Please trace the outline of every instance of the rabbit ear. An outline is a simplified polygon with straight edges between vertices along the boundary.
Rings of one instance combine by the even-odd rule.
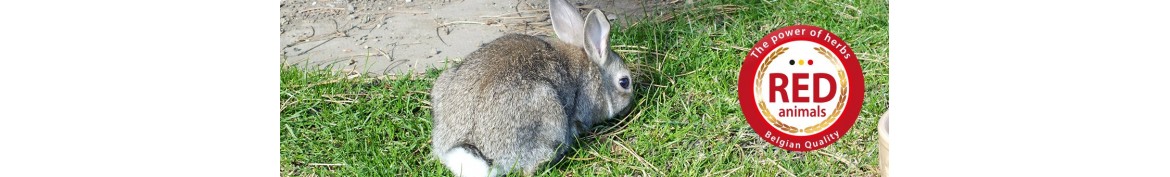
[[[578,46],[584,46],[583,40],[584,40],[584,24],[578,10],[575,5],[572,5],[564,0],[550,0],[549,7],[552,25],[557,36],[561,41]]]
[[[585,32],[585,49],[588,56],[595,62],[604,67],[608,58],[609,50],[609,38],[610,24],[607,20],[603,12],[594,8],[586,17]]]

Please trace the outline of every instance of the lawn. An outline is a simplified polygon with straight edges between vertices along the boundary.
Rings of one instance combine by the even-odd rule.
[[[879,174],[876,123],[888,104],[888,3],[884,1],[833,1],[703,1],[669,10],[672,15],[655,17],[633,24],[615,24],[612,36],[613,49],[623,56],[635,74],[637,98],[630,114],[594,128],[592,133],[578,139],[576,149],[565,160],[542,169],[537,176],[875,176]],[[305,69],[282,64],[280,77],[280,167],[282,176],[451,176],[438,161],[430,158],[430,141],[431,119],[428,93],[433,81],[442,68],[427,71],[423,74],[394,77],[350,77],[325,71]],[[853,128],[836,143],[823,149],[804,153],[790,152],[774,147],[758,137],[743,119],[737,100],[736,78],[747,48],[752,46],[759,38],[775,29],[794,24],[814,25],[832,31],[850,44],[860,60],[866,81],[866,91],[863,109]]]

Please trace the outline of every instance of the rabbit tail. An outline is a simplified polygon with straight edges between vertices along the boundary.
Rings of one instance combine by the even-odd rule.
[[[449,150],[445,153],[441,155],[441,162],[457,176],[466,177],[492,177],[499,176],[501,170],[491,168],[491,160],[485,159],[480,151],[475,146],[464,144],[464,145],[455,147]]]

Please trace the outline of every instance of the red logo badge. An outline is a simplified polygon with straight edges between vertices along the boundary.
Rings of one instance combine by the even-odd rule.
[[[743,63],[738,79],[738,94],[741,107],[746,120],[762,139],[774,145],[788,150],[799,151],[810,151],[825,147],[840,139],[854,124],[861,109],[865,88],[862,72],[858,60],[850,47],[836,35],[819,27],[803,25],[797,25],[779,29],[765,36],[751,48]]]

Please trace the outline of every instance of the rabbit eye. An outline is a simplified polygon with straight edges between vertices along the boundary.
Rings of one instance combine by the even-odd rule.
[[[628,77],[624,77],[624,76],[620,79],[619,80],[619,85],[624,89],[629,89],[629,81]]]

